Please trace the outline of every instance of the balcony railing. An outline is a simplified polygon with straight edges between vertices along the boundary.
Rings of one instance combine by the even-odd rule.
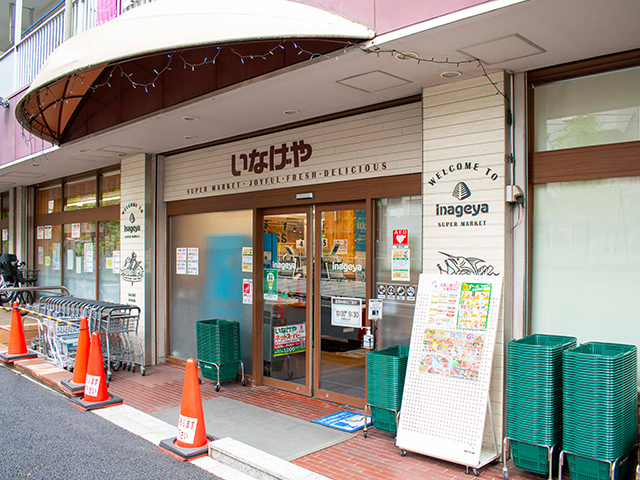
[[[64,23],[66,12],[63,0],[46,15],[25,32],[23,37],[0,57],[0,97],[6,98],[17,92],[31,83],[43,65],[48,56],[64,41]],[[98,10],[97,6],[98,0],[74,0],[71,14],[71,36],[76,35],[97,25]],[[117,0],[116,9],[116,16],[143,4],[148,3],[153,0]]]

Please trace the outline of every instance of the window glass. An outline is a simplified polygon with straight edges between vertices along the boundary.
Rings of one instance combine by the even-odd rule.
[[[9,202],[9,196],[8,194],[4,194],[1,198],[1,206],[0,219],[8,219],[9,217],[9,211],[10,207]]]
[[[380,199],[376,201],[376,284],[375,291],[385,297],[384,302],[383,321],[379,322],[378,348],[384,348],[395,345],[409,345],[416,296],[406,295],[416,288],[422,268],[422,200],[420,196],[409,196]],[[407,234],[407,247],[394,247],[393,234],[395,230],[400,230],[401,235]],[[390,299],[386,291],[389,286],[395,287]],[[411,268],[406,272],[406,257]],[[401,295],[397,295],[399,286]],[[394,260],[394,250],[396,255]]]
[[[47,214],[59,212],[61,211],[62,201],[62,188],[61,184],[56,184],[38,188],[38,214]]]
[[[243,303],[243,289],[246,280],[252,279],[253,273],[247,270],[249,260],[244,249],[253,246],[253,215],[251,209],[240,211],[218,212],[184,215],[170,217],[170,355],[182,359],[197,358],[196,321],[207,319],[225,319],[239,322],[241,353],[246,375],[252,372],[252,358],[253,312],[252,305]]]
[[[98,242],[99,246],[98,257],[99,300],[116,303],[120,303],[120,222],[116,220],[99,222]]]
[[[100,206],[119,205],[120,201],[120,181],[121,177],[120,171],[109,172],[100,176]]]
[[[535,130],[535,151],[545,151],[640,140],[639,114],[640,110],[640,67],[536,86],[534,94]]]
[[[96,181],[95,176],[93,176],[71,181],[65,183],[65,211],[70,211],[96,207]]]
[[[62,229],[60,225],[44,225],[36,227],[36,268],[40,270],[38,280],[38,285],[43,286],[56,286],[61,285],[61,270],[62,266],[61,261],[62,248],[61,250],[62,233]]]
[[[68,288],[73,296],[80,298],[96,300],[96,279],[97,259],[96,236],[96,222],[65,224],[64,229],[63,252],[61,260],[64,270],[64,286]]]
[[[637,288],[640,283],[640,213],[640,177],[629,177],[536,185],[534,190],[532,300],[532,333],[568,335],[577,337],[579,343],[593,341],[640,345],[640,314],[633,301],[637,296]]]

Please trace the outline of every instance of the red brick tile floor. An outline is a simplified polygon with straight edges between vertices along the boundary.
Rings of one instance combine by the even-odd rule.
[[[465,473],[466,467],[409,452],[403,458],[394,443],[394,434],[370,428],[366,439],[361,431],[352,439],[296,459],[293,463],[336,480],[372,480],[376,479],[419,480],[432,479],[441,480],[470,479],[475,477]],[[184,370],[176,366],[162,365],[147,367],[144,378],[139,372],[115,372],[109,386],[109,393],[122,397],[126,404],[150,414],[180,406],[184,376]],[[201,385],[201,394],[203,401],[221,396],[232,399],[308,421],[316,419],[344,410],[344,406],[262,386],[255,387],[251,386],[243,387],[240,383],[228,382],[223,384],[220,392],[215,392],[215,383],[205,378]],[[480,480],[503,480],[503,464],[497,463],[481,469]],[[547,477],[517,469],[509,462],[509,480],[541,480]]]

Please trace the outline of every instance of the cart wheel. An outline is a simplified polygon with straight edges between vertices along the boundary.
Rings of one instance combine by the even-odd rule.
[[[202,378],[201,380],[198,376],[198,381],[200,386],[202,383]]]
[[[220,385],[216,385],[215,390],[217,392],[221,391],[220,390]]]
[[[135,373],[136,368],[135,365],[136,364],[132,365],[131,370],[132,373]]]
[[[246,387],[247,384],[245,379],[243,379],[242,382],[242,386],[245,387]]]
[[[146,371],[145,367],[141,367],[141,376],[145,376]]]
[[[112,377],[112,373],[110,372],[108,372],[107,375],[107,382],[110,382]]]
[[[367,431],[363,431],[363,434],[364,438],[367,438],[368,433]]]
[[[112,369],[115,373],[116,372],[120,369],[121,363],[122,362],[112,362]]]
[[[400,453],[400,454],[402,457],[406,456],[406,452],[407,453],[405,449],[402,449]]]
[[[287,376],[288,374],[288,378],[293,378],[294,374],[292,371],[288,371]]]
[[[127,366],[129,371],[133,370],[131,369],[134,368],[132,364],[130,362]]]
[[[503,469],[503,474],[504,480],[508,480],[508,472],[505,467],[505,469]]]
[[[472,470],[475,476],[478,477],[480,474],[480,472],[478,468],[472,468]]]

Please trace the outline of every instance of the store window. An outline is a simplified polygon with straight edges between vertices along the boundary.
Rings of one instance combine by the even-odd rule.
[[[69,181],[65,183],[65,211],[70,211],[96,207],[96,176],[91,176],[80,179]]]
[[[640,67],[627,69],[575,79],[536,86],[534,95],[535,109],[535,151],[539,152],[579,147],[635,141],[640,140],[640,87]]]
[[[376,200],[376,235],[375,239],[376,255],[376,292],[383,292],[384,300],[383,321],[379,322],[377,338],[379,342],[378,348],[384,348],[395,345],[409,345],[411,334],[415,302],[415,291],[412,296],[412,289],[416,289],[422,268],[422,196],[407,196],[380,199]],[[404,240],[394,242],[394,231],[398,231],[401,236],[406,234],[406,246]],[[393,287],[393,295],[387,295],[388,287]]]
[[[10,206],[9,204],[10,200],[9,193],[4,194],[0,195],[0,224],[1,240],[0,247],[1,253],[10,253],[9,228],[9,210]]]
[[[68,288],[71,294],[79,298],[94,299],[119,303],[120,263],[120,227],[119,223],[120,183],[120,169],[111,169],[39,186],[37,190],[37,211],[35,221],[36,238],[35,245],[36,268],[40,270],[38,285],[44,286],[62,285]]]
[[[579,344],[591,341],[640,345],[640,337],[637,333],[640,317],[636,309],[629,306],[640,280],[640,255],[637,246],[640,241],[640,214],[637,208],[640,197],[640,167],[635,159],[639,155],[640,66],[545,84],[547,78],[555,81],[553,70],[536,71],[529,79],[534,82],[533,136],[535,143],[531,158],[533,239],[531,243],[530,318],[530,333],[557,334],[577,337]],[[601,71],[616,63],[616,58],[601,59],[597,67]]]

